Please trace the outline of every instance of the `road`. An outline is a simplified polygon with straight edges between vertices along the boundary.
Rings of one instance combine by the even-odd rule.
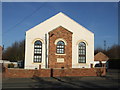
[[[120,88],[119,84],[120,84],[119,80],[120,82],[119,73],[120,73],[119,70],[108,70],[107,75],[103,77],[91,77],[93,76],[89,77],[91,76],[85,77],[51,77],[47,78],[49,77],[43,78],[38,77],[32,78],[7,78],[3,79],[2,87],[3,89],[8,88]]]

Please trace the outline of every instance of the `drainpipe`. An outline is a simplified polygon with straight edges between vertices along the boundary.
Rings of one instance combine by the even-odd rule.
[[[48,68],[47,65],[48,67],[47,62],[47,34],[45,34],[45,68]]]

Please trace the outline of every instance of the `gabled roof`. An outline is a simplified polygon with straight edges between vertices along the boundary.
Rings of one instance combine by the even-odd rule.
[[[65,24],[66,22],[67,21],[68,21],[67,24],[68,22],[74,24],[73,27],[75,25],[79,28],[83,28],[83,30],[87,31],[93,34],[94,34],[94,33],[88,30],[84,27],[69,17],[63,13],[61,12],[59,12],[59,13],[55,15],[41,23],[32,28],[27,31],[26,32],[30,31],[39,27],[40,28],[44,26],[50,27],[51,25],[56,27],[53,28],[59,27],[57,26],[67,25]],[[57,22],[58,24],[59,25],[56,24]],[[65,19],[66,21],[64,21]],[[71,27],[70,25],[69,27]],[[65,26],[63,26],[63,27],[64,27]],[[67,27],[67,29],[68,29],[68,28]]]
[[[54,29],[49,32],[50,34],[52,32],[58,28],[62,28],[69,32],[73,34],[74,33],[68,30],[62,26],[58,26],[58,27]]]
[[[109,59],[108,56],[107,57],[104,53],[101,52],[97,53],[94,57],[94,61],[107,61]]]

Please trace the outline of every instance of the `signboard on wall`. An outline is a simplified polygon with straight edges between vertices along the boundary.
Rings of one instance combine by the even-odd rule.
[[[64,62],[64,58],[57,58],[57,62],[61,62],[60,63]]]

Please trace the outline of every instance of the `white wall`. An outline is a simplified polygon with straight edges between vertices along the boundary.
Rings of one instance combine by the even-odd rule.
[[[97,64],[99,64],[99,61],[94,61],[93,67]],[[100,61],[105,64],[106,64],[107,61]]]
[[[5,60],[0,60],[0,63],[3,63],[4,66],[8,66],[8,64],[12,64],[10,63],[14,64],[14,67],[18,67],[18,63],[16,62],[12,62]]]
[[[45,68],[45,60],[44,62],[45,58],[45,36],[43,35],[39,32],[39,33],[26,34],[26,43],[25,56],[25,69],[35,69],[35,68],[39,69],[39,65],[41,65],[41,68]],[[35,39],[43,41],[42,42],[42,62],[40,63],[35,63],[33,62],[34,54],[34,45]]]
[[[94,61],[94,34],[83,27],[68,17],[62,13],[60,13],[56,15],[40,24],[32,28],[26,32],[26,42],[25,59],[25,69],[32,69],[39,68],[39,64],[41,64],[42,68],[45,68],[45,34],[54,29],[60,26],[62,26],[72,32],[73,32],[72,41],[72,67],[75,68],[79,68],[83,67],[88,68],[90,67],[90,63],[93,63]],[[34,40],[38,38],[42,39],[43,43],[42,52],[43,52],[42,57],[42,63],[38,63],[38,64],[33,63],[34,46]],[[88,43],[87,48],[87,54],[86,52],[87,57],[86,64],[79,64],[78,61],[78,44],[80,40],[83,40],[87,42]],[[49,38],[48,41],[49,43]]]

